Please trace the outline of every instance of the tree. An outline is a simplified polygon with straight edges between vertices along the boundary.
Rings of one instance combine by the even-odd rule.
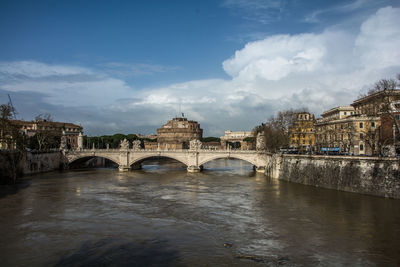
[[[263,132],[265,139],[265,144],[268,151],[274,152],[278,151],[280,148],[284,147],[288,147],[289,143],[289,138],[287,132],[286,132],[281,129],[270,123],[267,123],[263,128]]]
[[[392,126],[400,134],[400,124],[398,118],[400,111],[400,91],[398,90],[400,85],[400,74],[397,74],[396,79],[382,79],[376,82],[373,87],[370,88],[366,94],[361,95],[361,98],[369,97],[370,105],[364,105],[364,113],[370,116],[380,116],[381,120],[381,124],[380,128],[381,132],[379,139],[377,136],[376,130],[367,132],[365,136],[365,140],[368,144],[382,155],[385,148],[392,143],[399,140],[399,135],[396,136],[396,141],[390,133],[392,130]]]
[[[40,114],[35,117],[35,122],[37,127],[36,132],[33,138],[34,141],[31,140],[30,147],[34,149],[42,150],[55,149],[59,148],[61,140],[62,131],[54,125],[51,115],[47,113],[48,114]]]
[[[370,88],[367,94],[367,95],[371,95],[375,93],[377,93],[383,91],[395,90],[398,84],[396,80],[394,79],[382,79],[377,82],[376,82],[372,88]]]
[[[202,139],[202,142],[220,142],[220,138],[216,137],[206,137]]]
[[[256,137],[258,133],[262,133],[265,138],[265,142],[267,150],[275,152],[276,151],[283,147],[288,147],[290,142],[289,129],[295,125],[297,118],[297,113],[302,112],[307,112],[307,109],[303,108],[302,109],[294,110],[292,109],[284,111],[279,111],[275,117],[271,116],[267,122],[255,127],[253,130],[253,136]]]
[[[12,122],[12,116],[14,109],[10,103],[0,105],[0,140],[1,148],[13,149],[16,148],[21,150],[25,148],[24,147],[23,137],[19,130],[18,126]]]
[[[380,112],[388,116],[393,123],[397,131],[400,132],[400,125],[399,121],[396,116],[400,113],[400,105],[399,100],[396,101],[392,96],[395,91],[400,85],[400,74],[397,74],[397,81],[394,79],[382,79],[375,83],[374,87],[368,92],[369,96],[371,94],[382,92],[382,94],[379,100],[380,102]]]

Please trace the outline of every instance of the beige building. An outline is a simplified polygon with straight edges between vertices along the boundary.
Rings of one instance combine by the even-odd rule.
[[[201,140],[202,138],[203,131],[200,127],[200,125],[198,122],[189,120],[184,117],[175,117],[157,130],[157,148],[164,149],[169,149],[173,150],[178,149],[189,149],[189,142],[194,139]],[[151,147],[145,149],[154,149],[154,145]]]
[[[315,142],[315,134],[314,123],[315,119],[314,114],[307,112],[301,112],[296,114],[296,120],[293,126],[289,130],[289,135],[290,141],[289,143],[290,147],[295,149],[300,152],[304,152],[311,151],[314,146]]]
[[[356,100],[350,105],[354,107],[356,114],[364,114],[370,116],[376,116],[398,108],[400,107],[399,101],[400,99],[400,90],[385,90],[383,91],[377,92],[360,98]],[[399,105],[399,107],[395,106]]]
[[[389,90],[384,90],[367,95],[356,100],[351,104],[354,108],[356,113],[373,118],[380,117],[380,128],[378,134],[379,138],[376,143],[380,154],[393,155],[400,153],[400,133],[399,129],[400,125],[400,90],[396,89]]]
[[[373,155],[377,154],[380,124],[380,118],[376,116],[368,116],[364,114],[356,114],[355,109],[351,106],[339,106],[322,113],[322,118],[317,120],[315,124],[316,144],[315,144],[317,152],[326,153],[336,153],[354,155]]]
[[[253,136],[251,131],[234,131],[226,130],[223,137],[222,135],[220,138],[221,142],[221,147],[223,148],[227,148],[228,144],[231,148],[235,148],[243,150],[247,150],[252,149],[252,145],[251,142],[249,142],[245,141],[246,138],[251,137]]]
[[[78,149],[78,139],[79,135],[82,136],[83,130],[82,126],[70,123],[63,122],[41,121],[32,121],[12,120],[11,123],[19,128],[21,132],[25,138],[29,138],[35,136],[39,132],[53,132],[61,136],[64,132],[66,139],[68,148],[73,149]],[[0,144],[0,148],[5,148],[4,144]]]

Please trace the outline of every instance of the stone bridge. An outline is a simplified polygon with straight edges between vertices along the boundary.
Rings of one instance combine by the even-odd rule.
[[[263,151],[249,150],[245,151],[239,150],[212,150],[198,149],[194,150],[190,149],[184,150],[150,150],[128,149],[80,149],[82,150],[69,151],[65,151],[65,155],[69,163],[72,163],[77,160],[86,158],[101,157],[112,161],[119,165],[119,171],[125,171],[141,168],[141,164],[144,160],[155,157],[162,157],[176,160],[186,165],[188,172],[198,172],[202,170],[204,164],[215,159],[230,158],[240,159],[253,164],[257,172],[265,172],[265,170],[271,160],[272,154]]]

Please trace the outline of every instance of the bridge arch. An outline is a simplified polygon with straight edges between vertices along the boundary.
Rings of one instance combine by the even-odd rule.
[[[87,161],[94,158],[103,158],[109,160],[114,163],[118,165],[119,167],[120,163],[117,160],[112,158],[112,157],[101,155],[81,155],[83,156],[71,157],[67,157],[68,161],[68,165],[70,165],[76,163],[81,160],[83,161]]]
[[[146,160],[154,158],[163,158],[172,159],[177,161],[183,164],[187,167],[189,167],[188,166],[187,162],[183,161],[183,160],[173,156],[169,155],[164,155],[155,154],[151,155],[146,155],[135,159],[131,161],[130,160],[129,166],[134,166],[132,165],[140,164]]]
[[[202,166],[207,163],[214,160],[221,159],[237,159],[242,160],[254,165],[254,166],[258,167],[258,165],[256,161],[247,157],[240,155],[216,155],[218,156],[214,156],[204,159],[203,161],[199,162],[199,166]]]

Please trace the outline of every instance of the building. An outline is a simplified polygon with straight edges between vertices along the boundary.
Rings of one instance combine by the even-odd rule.
[[[332,120],[343,119],[355,114],[355,110],[354,107],[350,106],[340,106],[331,109],[322,113],[321,118],[322,116],[323,120],[330,121]]]
[[[291,148],[303,153],[306,152],[310,152],[313,148],[315,144],[315,134],[314,123],[315,119],[314,114],[307,112],[300,112],[296,114],[296,119],[293,126],[289,130],[289,144]]]
[[[356,100],[351,104],[354,108],[356,114],[364,114],[368,116],[374,116],[394,111],[391,109],[400,107],[399,103],[400,99],[400,90],[394,89],[396,90],[384,90],[367,95]]]
[[[316,137],[315,142],[316,151],[321,153],[332,154],[367,155],[374,155],[378,153],[379,134],[380,126],[380,116],[368,116],[365,114],[357,114],[353,106],[340,106],[331,109],[321,114],[322,118],[317,120],[315,124],[315,133]]]
[[[183,116],[181,117],[176,117],[169,121],[164,125],[161,128],[157,129],[157,148],[164,149],[169,149],[173,150],[180,149],[189,149],[189,142],[194,139],[202,140],[203,131],[200,127],[200,125],[198,122],[189,120]],[[144,147],[147,149],[152,149],[149,147]],[[151,147],[154,148],[154,145]]]
[[[30,121],[12,120],[11,122],[15,125],[17,125],[20,129],[23,135],[27,138],[33,137],[38,133],[53,133],[60,136],[65,134],[66,139],[68,148],[73,149],[78,149],[78,137],[83,135],[83,127],[75,124],[63,122],[41,121]]]
[[[400,134],[399,129],[400,123],[400,90],[396,89],[389,90],[384,90],[367,95],[356,100],[351,105],[354,107],[356,114],[360,114],[372,117],[379,117],[380,119],[379,140],[376,142],[380,150],[380,154],[386,154],[388,150],[392,150],[391,154],[394,154],[396,150],[398,155],[400,152],[400,142],[399,138]]]
[[[252,149],[252,142],[249,142],[245,141],[246,138],[253,137],[252,132],[250,131],[234,131],[226,130],[223,137],[222,135],[220,138],[221,142],[221,147],[223,148],[227,148],[228,144],[231,148],[240,148],[241,150],[245,150]]]

